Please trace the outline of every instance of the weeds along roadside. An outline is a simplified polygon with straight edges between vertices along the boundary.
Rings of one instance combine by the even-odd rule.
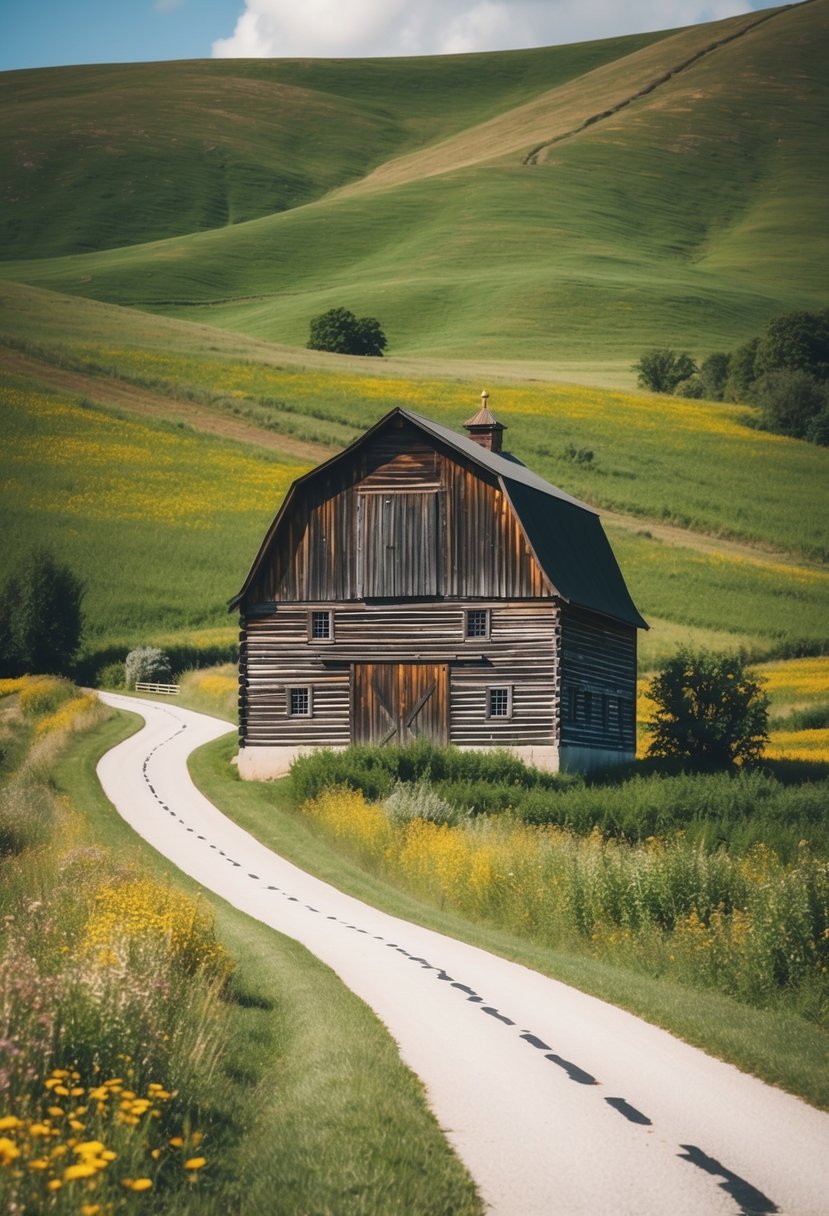
[[[196,887],[140,842],[107,805],[93,772],[98,755],[130,731],[91,697],[70,717],[67,707],[82,698],[67,680],[0,681],[0,825],[0,1208],[17,1202],[21,1211],[95,1214],[133,1212],[293,1216],[306,1210],[381,1216],[390,1209],[430,1216],[435,1210],[477,1216],[482,1211],[473,1186],[424,1104],[420,1085],[402,1064],[385,1030],[328,970],[295,944],[216,900],[212,906],[188,894]],[[227,982],[228,955],[242,961]],[[60,712],[61,729],[44,726]]]
[[[209,1207],[215,1187],[208,1175],[212,1155],[223,1147],[212,1113],[221,1083],[219,1063],[228,1035],[228,1006],[221,996],[233,972],[228,955],[214,937],[212,911],[175,888],[157,881],[91,842],[80,814],[54,789],[49,773],[71,738],[102,722],[111,712],[61,678],[25,678],[0,683],[4,738],[27,747],[21,763],[4,780],[0,797],[2,951],[0,958],[0,1195],[10,1210],[60,1212],[127,1210],[145,1193],[164,1211],[184,1210],[199,1191]]]
[[[769,846],[757,842],[745,855],[690,842],[681,833],[632,843],[594,829],[585,835],[553,825],[531,826],[510,815],[462,817],[425,784],[398,786],[384,802],[370,803],[360,790],[334,786],[304,803],[301,810],[365,867],[428,901],[551,948],[578,953],[699,988],[709,988],[757,1008],[780,1006],[825,1026],[829,1015],[829,866],[804,845],[792,860],[783,862]]]

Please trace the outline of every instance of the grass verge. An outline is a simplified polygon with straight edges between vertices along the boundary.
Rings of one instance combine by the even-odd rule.
[[[702,1049],[823,1108],[829,1108],[829,1081],[825,1068],[827,1036],[817,1025],[779,1009],[756,1010],[723,995],[698,991],[673,981],[641,975],[617,966],[529,943],[519,936],[473,922],[454,913],[414,898],[364,871],[317,836],[310,823],[291,809],[288,782],[264,784],[240,782],[228,763],[236,745],[232,738],[224,738],[196,752],[191,759],[191,773],[202,791],[238,823],[291,861],[352,895],[389,912],[509,958],[629,1010]]]

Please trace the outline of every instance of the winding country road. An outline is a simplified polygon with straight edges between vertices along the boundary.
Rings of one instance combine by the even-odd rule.
[[[97,769],[104,791],[127,822],[156,849],[200,883],[250,915],[297,940],[328,965],[379,1015],[398,1043],[402,1058],[424,1081],[433,1111],[478,1185],[490,1211],[507,1216],[825,1216],[829,1210],[829,1116],[710,1057],[625,1012],[511,962],[378,911],[309,876],[268,849],[225,817],[194,788],[186,769],[187,756],[195,748],[230,731],[227,723],[175,707],[102,693],[105,703],[143,715],[146,727],[104,755]]]

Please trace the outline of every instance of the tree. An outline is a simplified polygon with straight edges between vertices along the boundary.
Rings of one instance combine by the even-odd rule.
[[[829,387],[804,370],[778,368],[763,374],[755,383],[752,391],[753,399],[762,411],[762,423],[770,431],[796,438],[804,438],[809,434],[812,421],[829,407]]]
[[[704,359],[699,370],[699,379],[703,388],[703,396],[709,400],[722,400],[726,383],[730,373],[731,356],[724,352],[714,352]]]
[[[739,654],[726,655],[681,648],[676,655],[667,660],[649,687],[648,694],[656,707],[647,727],[652,736],[648,753],[653,756],[676,757],[719,767],[758,760],[768,739],[768,699],[759,680],[746,670],[744,661]]]
[[[353,312],[344,308],[335,308],[312,319],[307,348],[335,353],[381,357],[388,341],[378,321],[372,317],[357,318]]]
[[[679,383],[688,379],[696,373],[697,369],[695,362],[687,352],[677,353],[670,349],[653,349],[644,353],[633,369],[638,372],[638,383],[642,387],[658,393],[672,393]]]
[[[28,673],[68,674],[79,649],[83,627],[81,606],[84,594],[84,585],[67,565],[60,564],[49,549],[39,549],[30,553],[7,581],[0,598],[0,670],[9,675]]]
[[[725,399],[733,401],[746,401],[750,399],[752,386],[758,375],[757,366],[757,352],[760,339],[756,337],[741,346],[731,355],[728,378],[724,390]]]
[[[759,341],[757,352],[757,375],[781,369],[805,372],[822,381],[829,379],[829,308],[817,313],[793,312],[770,321]]]

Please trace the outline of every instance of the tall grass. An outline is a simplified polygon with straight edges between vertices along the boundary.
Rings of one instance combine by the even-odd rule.
[[[49,772],[73,733],[103,719],[108,711],[61,680],[24,678],[0,688],[0,694],[19,699],[19,730],[29,733],[28,756],[0,788],[0,1174],[0,1203],[10,1211],[92,1212],[121,1210],[129,1195],[147,1195],[154,1211],[185,1212],[200,1195],[209,1205],[215,1161],[228,1139],[214,1108],[222,1089],[219,1065],[229,1037],[229,1006],[223,994],[231,978],[230,961],[214,936],[211,913],[196,901],[124,863],[88,841],[77,813],[54,791]]]
[[[402,781],[412,786],[424,782],[459,815],[480,816],[510,815],[525,824],[565,828],[584,836],[598,828],[603,834],[633,842],[681,833],[691,842],[710,851],[723,845],[742,855],[759,843],[771,846],[784,860],[794,860],[803,840],[820,856],[829,857],[829,831],[825,811],[829,797],[829,766],[816,763],[802,768],[771,764],[761,769],[744,769],[731,773],[688,773],[648,763],[586,779],[572,774],[554,774],[527,767],[504,751],[480,752],[438,747],[422,741],[408,747],[355,747],[339,752],[320,749],[295,760],[291,769],[292,792],[297,804],[315,798],[331,786],[349,787],[373,801],[386,801]]]
[[[692,986],[715,989],[754,1006],[782,1005],[822,1023],[829,1014],[829,866],[804,847],[786,863],[761,842],[741,856],[695,844],[678,834],[666,840],[652,837],[636,845],[604,836],[598,828],[585,837],[556,826],[531,827],[512,818],[481,817],[454,825],[423,817],[401,818],[365,798],[361,791],[342,787],[327,790],[304,804],[303,811],[362,865],[434,903],[548,946],[616,962],[647,974],[672,977]]]

